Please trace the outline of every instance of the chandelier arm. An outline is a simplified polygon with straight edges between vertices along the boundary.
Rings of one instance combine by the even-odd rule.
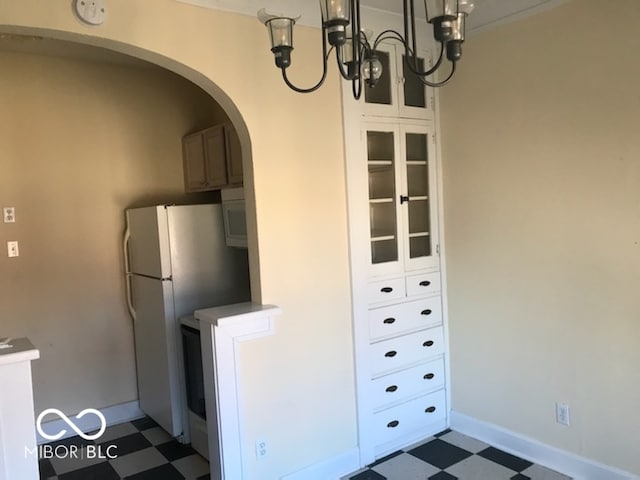
[[[444,51],[445,47],[442,42],[440,45],[440,51],[438,59],[434,65],[429,70],[425,71],[421,71],[416,68],[416,65],[412,65],[408,60],[406,63],[410,71],[416,75],[422,77],[428,76],[434,73],[441,65],[444,58]],[[417,55],[413,55],[413,59],[417,59]]]
[[[342,57],[340,53],[340,49],[338,47],[336,50],[336,56],[338,68],[341,75],[345,80],[353,80],[357,77],[356,73],[358,72],[352,72],[352,74],[349,74],[348,70],[345,70],[345,66],[342,60]]]
[[[453,77],[455,73],[456,69],[456,62],[451,62],[451,71],[447,77],[443,81],[437,82],[432,82],[428,81],[422,77],[419,77],[420,81],[425,85],[434,88],[443,86],[447,84]]]
[[[283,79],[287,86],[298,93],[310,93],[316,91],[324,82],[326,78],[327,74],[327,70],[328,56],[330,52],[328,53],[325,39],[326,33],[326,29],[323,24],[322,31],[322,48],[323,66],[323,70],[322,75],[318,83],[311,87],[307,88],[301,88],[294,85],[288,78],[286,71],[286,67],[281,67],[282,75]]]
[[[359,100],[361,96],[362,92],[362,78],[359,76],[353,80],[352,81],[352,93],[355,100]]]

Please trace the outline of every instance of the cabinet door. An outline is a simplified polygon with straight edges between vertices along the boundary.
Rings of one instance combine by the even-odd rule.
[[[225,136],[227,150],[226,153],[226,164],[228,177],[227,180],[230,185],[243,185],[243,177],[242,154],[240,142],[235,128],[230,124],[225,124]]]
[[[203,132],[203,138],[205,149],[205,169],[207,186],[211,188],[226,186],[227,182],[226,147],[224,126],[217,126],[208,129]]]
[[[205,152],[202,134],[200,132],[183,137],[183,163],[185,182],[185,187],[186,191],[196,191],[206,189],[207,180],[205,170]]]
[[[370,265],[373,275],[391,273],[401,270],[402,254],[401,250],[403,245],[399,238],[399,204],[398,199],[399,183],[397,163],[400,159],[399,138],[399,131],[397,126],[390,124],[367,124],[363,132],[368,181],[368,200]]]
[[[437,250],[437,210],[436,197],[437,185],[435,181],[436,176],[435,149],[433,138],[433,132],[426,128],[418,126],[403,126],[401,130],[402,178],[403,191],[401,192],[402,212],[402,227],[401,236],[404,242],[404,262],[406,271],[439,266],[439,256]]]
[[[378,47],[377,55],[382,64],[382,75],[374,87],[364,86],[364,97],[365,111],[366,115],[387,116],[406,118],[429,118],[433,116],[433,93],[431,88],[425,86],[417,75],[413,73],[406,60],[404,48],[398,45],[382,42]],[[418,70],[423,70],[428,67],[430,57],[429,52],[420,50],[416,61]]]

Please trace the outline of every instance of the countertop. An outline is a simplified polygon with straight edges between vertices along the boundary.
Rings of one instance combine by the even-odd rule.
[[[0,343],[0,366],[15,363],[38,359],[40,356],[39,351],[33,345],[28,338],[22,337],[24,338],[11,338],[6,344],[11,346],[9,347],[3,347]],[[0,337],[0,341],[4,341],[4,337]]]

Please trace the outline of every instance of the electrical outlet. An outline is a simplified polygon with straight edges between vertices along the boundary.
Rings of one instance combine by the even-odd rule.
[[[3,209],[3,213],[4,223],[15,223],[15,211],[14,207],[4,207]]]
[[[565,403],[561,403],[557,402],[556,405],[556,422],[563,425],[568,426],[570,425],[570,412],[569,405]]]
[[[255,441],[255,449],[256,457],[257,459],[261,459],[267,456],[267,444],[266,440],[262,439],[260,439]]]

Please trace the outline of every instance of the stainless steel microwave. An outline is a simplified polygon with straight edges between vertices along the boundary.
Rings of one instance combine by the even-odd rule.
[[[224,222],[225,235],[226,245],[234,247],[247,248],[247,233],[245,204],[243,188],[232,188],[228,189],[222,189],[221,193],[222,207]]]

